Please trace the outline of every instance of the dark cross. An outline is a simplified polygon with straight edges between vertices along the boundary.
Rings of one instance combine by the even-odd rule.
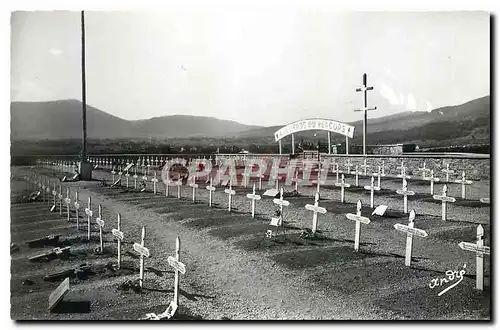
[[[363,75],[363,83],[362,87],[356,89],[356,92],[362,92],[363,100],[363,107],[359,109],[354,110],[355,112],[362,111],[364,112],[363,123],[363,154],[367,155],[366,154],[366,146],[367,124],[367,111],[374,110],[378,109],[376,108],[378,107],[368,108],[367,103],[367,91],[372,90],[373,90],[373,87],[367,87],[367,75],[365,72]]]

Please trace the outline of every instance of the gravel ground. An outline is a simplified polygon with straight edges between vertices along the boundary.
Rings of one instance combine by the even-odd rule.
[[[47,206],[41,203],[12,203],[11,241],[19,244],[23,241],[56,232],[61,233],[76,255],[68,260],[53,260],[48,264],[33,265],[24,258],[35,251],[23,248],[12,257],[12,318],[20,319],[136,319],[149,312],[161,313],[172,298],[173,272],[165,259],[174,253],[176,235],[182,239],[181,259],[186,265],[186,274],[181,276],[180,319],[490,319],[489,257],[485,258],[485,292],[475,290],[475,254],[460,250],[457,244],[461,241],[474,242],[475,228],[479,222],[485,227],[485,245],[489,245],[490,205],[473,202],[489,195],[489,182],[477,181],[468,190],[467,199],[449,207],[449,221],[440,220],[441,205],[429,199],[428,183],[409,180],[409,188],[417,193],[409,202],[409,208],[416,211],[415,227],[426,230],[428,237],[414,239],[412,267],[404,266],[405,235],[393,229],[395,223],[407,224],[408,216],[403,214],[402,198],[393,192],[401,187],[401,179],[382,179],[383,191],[375,194],[375,205],[385,204],[390,207],[385,217],[371,216],[369,193],[353,187],[346,192],[346,203],[340,204],[340,189],[326,186],[320,190],[320,204],[329,212],[318,217],[318,238],[302,238],[300,234],[312,224],[312,213],[303,207],[312,202],[316,187],[299,187],[300,196],[285,196],[291,205],[284,210],[284,232],[272,240],[264,237],[276,208],[270,197],[264,196],[257,204],[256,218],[251,219],[250,200],[245,197],[251,188],[235,187],[231,212],[227,211],[228,199],[221,186],[213,194],[214,207],[208,208],[208,192],[201,181],[197,194],[198,203],[191,202],[192,189],[183,185],[181,200],[177,200],[175,189],[165,198],[163,183],[159,184],[158,193],[153,196],[151,182],[143,193],[120,188],[101,187],[97,181],[63,184],[79,190],[81,205],[92,195],[94,214],[101,203],[105,222],[106,255],[98,255],[93,251],[97,245],[97,229],[93,228],[92,242],[85,242],[86,228],[76,233],[74,219],[70,223],[49,212]],[[66,267],[71,267],[83,262],[94,262],[97,272],[87,280],[75,280],[68,296],[69,301],[86,301],[90,304],[88,313],[80,312],[49,314],[45,311],[47,296],[57,285],[36,281],[30,294],[20,283],[25,275],[36,278],[37,274]],[[131,250],[131,243],[139,241],[142,224],[147,228],[146,243],[152,255],[146,261],[146,285],[148,289],[139,294],[122,292],[117,288],[125,279],[137,277],[138,260],[133,253],[123,255],[130,271],[120,274],[109,274],[99,270],[115,257],[115,245],[110,231],[115,225],[117,212],[121,213],[126,249]],[[466,263],[466,275],[459,285],[439,297],[439,288],[429,289],[431,278],[445,277],[445,270],[458,270]],[[360,251],[354,252],[354,223],[345,217],[345,213],[355,213],[355,203],[359,198],[363,203],[362,215],[371,217],[371,224],[362,225]],[[111,180],[111,174],[98,170],[93,173],[95,178]],[[460,195],[460,188],[452,185],[448,191],[451,196]],[[54,170],[36,168],[37,174],[54,175]],[[22,191],[21,181],[13,181],[12,192]],[[27,168],[12,168],[15,176]],[[361,178],[360,185],[369,184],[369,179]],[[285,186],[285,191],[291,194],[293,187]],[[353,176],[346,178],[353,185]],[[335,181],[335,174],[328,177]]]

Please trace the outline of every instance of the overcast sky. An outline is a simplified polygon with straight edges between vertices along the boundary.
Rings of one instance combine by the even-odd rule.
[[[410,110],[430,110],[441,106],[458,104],[490,94],[490,47],[489,14],[485,12],[424,12],[408,13],[388,12],[342,13],[324,9],[227,7],[174,8],[166,12],[86,12],[87,78],[87,103],[124,119],[139,119],[176,114],[205,115],[257,125],[281,125],[300,119],[319,117],[343,121],[361,120],[361,113],[352,110],[362,105],[361,94],[354,91],[362,83],[362,73],[368,73],[368,84],[375,88],[368,96],[368,106],[377,106],[379,110],[370,112],[369,117],[375,117]],[[62,99],[81,99],[80,50],[80,12],[17,12],[12,15],[11,101],[44,101]]]

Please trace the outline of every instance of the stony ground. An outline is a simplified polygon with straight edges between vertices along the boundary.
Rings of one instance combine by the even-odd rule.
[[[299,187],[299,196],[291,196],[294,186],[284,186],[290,206],[284,210],[285,226],[276,238],[266,238],[265,234],[276,208],[269,196],[258,201],[256,218],[252,218],[250,212],[249,188],[235,187],[231,212],[227,211],[228,199],[219,185],[213,196],[214,207],[208,208],[208,193],[202,180],[196,193],[197,203],[192,202],[192,188],[181,186],[181,200],[177,199],[177,189],[170,189],[170,196],[166,197],[163,183],[158,184],[156,196],[150,181],[145,192],[123,187],[109,187],[111,175],[108,171],[94,170],[94,181],[62,183],[64,193],[67,186],[71,188],[71,198],[78,189],[80,205],[85,207],[88,196],[92,196],[92,208],[96,215],[98,203],[103,207],[105,250],[103,254],[98,253],[98,226],[92,221],[92,241],[86,241],[87,220],[81,211],[78,231],[74,212],[68,224],[65,206],[61,217],[58,208],[51,213],[49,203],[41,201],[27,202],[24,197],[28,195],[22,176],[29,172],[48,177],[63,177],[63,172],[45,168],[17,168],[12,168],[11,229],[12,243],[19,244],[20,250],[12,253],[11,272],[11,315],[13,319],[137,319],[150,312],[162,313],[173,297],[174,270],[167,262],[167,257],[175,253],[175,237],[181,238],[181,261],[186,264],[186,274],[181,276],[180,309],[176,319],[490,319],[490,257],[485,257],[485,291],[475,290],[475,254],[460,249],[457,244],[462,241],[474,242],[477,224],[482,224],[485,229],[485,245],[490,245],[490,206],[478,202],[479,198],[489,197],[489,182],[479,181],[468,187],[466,200],[459,199],[448,208],[449,221],[440,220],[441,205],[430,198],[428,181],[409,180],[409,189],[417,193],[409,199],[409,208],[416,211],[415,227],[427,230],[428,238],[414,238],[412,267],[406,267],[404,263],[406,236],[392,227],[397,223],[408,224],[408,215],[403,214],[402,197],[394,193],[401,188],[401,178],[382,178],[382,191],[375,193],[375,205],[386,204],[390,207],[385,216],[372,216],[369,206],[369,192],[354,186],[354,176],[348,176],[346,181],[352,185],[346,192],[346,203],[340,204],[340,189],[332,186],[321,187],[321,205],[329,212],[319,216],[317,238],[300,237],[305,229],[311,228],[312,214],[303,207],[313,203],[316,187]],[[92,273],[85,279],[71,278],[71,290],[55,312],[47,313],[48,296],[60,282],[47,282],[42,279],[46,274],[78,266],[83,263],[91,264]],[[28,261],[28,257],[53,247],[29,248],[24,242],[49,234],[61,234],[60,246],[71,246],[71,253],[67,258],[35,263]],[[152,255],[146,260],[145,286],[140,293],[123,289],[123,283],[139,276],[139,260],[132,248],[133,242],[139,242],[142,225],[147,227],[145,243]],[[345,213],[355,213],[357,199],[363,202],[362,215],[370,217],[372,223],[362,226],[360,252],[354,252],[354,223],[345,217]],[[445,278],[445,270],[460,270],[465,263],[466,275],[462,282],[441,296],[439,292],[451,283],[432,289],[428,286],[433,278]],[[116,262],[116,243],[110,229],[116,228],[117,213],[120,213],[125,237],[122,269],[116,272],[109,265]],[[460,185],[450,184],[449,195],[460,196]],[[362,177],[359,186],[368,185],[370,179]],[[102,186],[99,179],[107,179],[108,186]],[[441,192],[441,185],[435,185],[435,193]],[[329,180],[335,180],[335,174],[329,174]]]

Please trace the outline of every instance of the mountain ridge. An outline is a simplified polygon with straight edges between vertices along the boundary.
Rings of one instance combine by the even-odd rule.
[[[87,138],[108,139],[132,139],[157,138],[161,139],[199,137],[234,137],[238,138],[273,137],[274,132],[284,125],[266,126],[247,125],[234,121],[205,116],[184,115],[180,114],[152,117],[147,119],[127,120],[108,113],[90,105],[87,105]],[[81,138],[81,104],[79,100],[70,99],[41,102],[11,102],[11,138],[16,140],[25,139],[76,139]],[[369,134],[394,130],[404,131],[433,123],[468,120],[489,116],[490,110],[490,96],[488,95],[462,104],[437,108],[429,112],[425,111],[406,111],[385,116],[369,119]],[[348,123],[355,126],[355,137],[362,134],[362,120]],[[297,136],[312,136],[313,132],[299,132]],[[340,140],[335,135],[334,140]]]

